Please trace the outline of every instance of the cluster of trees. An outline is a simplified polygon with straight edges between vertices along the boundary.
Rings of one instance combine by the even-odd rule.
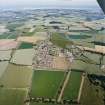
[[[101,86],[105,91],[105,76],[92,74],[88,74],[88,77],[91,83],[97,86]]]
[[[52,21],[51,20],[50,24],[64,24],[62,22]]]
[[[25,99],[25,103],[30,102],[35,102],[48,103],[56,103],[58,101],[56,99],[48,98],[40,97],[36,97],[34,98],[30,98],[26,100]]]
[[[37,103],[46,103],[59,104],[64,104],[62,105],[70,104],[74,104],[74,105],[78,104],[77,100],[63,100],[60,102],[57,101],[57,99],[47,98],[42,97],[38,97],[36,98],[31,98],[24,101],[24,103],[31,102],[32,103],[36,102]]]
[[[63,100],[62,103],[63,105],[70,104],[75,105],[80,104],[76,101],[78,100]]]

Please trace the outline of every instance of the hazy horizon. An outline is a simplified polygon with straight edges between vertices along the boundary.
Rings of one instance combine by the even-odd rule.
[[[35,8],[93,8],[91,7],[95,8],[99,8],[98,3],[97,4],[96,0],[26,0],[28,1],[24,0],[0,0],[0,8],[32,8],[30,7]]]

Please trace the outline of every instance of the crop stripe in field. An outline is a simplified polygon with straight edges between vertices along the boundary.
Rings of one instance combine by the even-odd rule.
[[[59,97],[59,93],[60,89],[63,85],[66,77],[67,75],[67,73],[65,72],[62,80],[60,84],[56,93],[55,98],[58,98]],[[63,72],[65,71],[60,71]]]
[[[33,70],[31,76],[30,80],[30,84],[28,88],[27,89],[27,93],[25,99],[30,98],[29,94],[31,90],[32,84],[32,80],[34,71]],[[27,105],[31,104],[29,103],[31,102],[27,103],[25,104]]]
[[[83,85],[84,83],[85,77],[82,73],[82,78],[80,87],[78,95],[77,102],[79,102],[81,97]]]
[[[6,89],[17,90],[22,90],[27,91],[29,89],[25,88],[3,88]]]
[[[71,74],[71,70],[70,70],[67,75],[62,88],[59,96],[57,101],[60,102],[62,98],[64,91],[69,80],[70,74]]]
[[[59,71],[64,72],[66,70],[62,69],[50,68],[44,67],[46,68],[39,68],[41,67],[37,68],[34,70],[39,71],[56,71],[54,72]]]

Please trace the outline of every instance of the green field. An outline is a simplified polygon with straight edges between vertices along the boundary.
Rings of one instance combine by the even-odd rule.
[[[3,85],[3,87],[8,88],[25,88],[30,86],[31,79],[32,75],[32,71],[31,68],[30,68],[23,66],[18,66],[11,64],[10,63],[2,76],[0,80],[0,85]]]
[[[60,47],[64,48],[69,44],[73,44],[73,42],[68,40],[68,39],[61,34],[57,33],[53,33],[53,35],[51,37],[51,42],[56,45]]]
[[[84,39],[91,38],[91,36],[87,35],[69,35],[69,38],[72,39]]]
[[[16,30],[16,28],[23,26],[22,25],[24,24],[21,22],[15,22],[7,24],[7,29],[11,30],[9,31],[12,32]]]
[[[73,35],[72,34],[70,35],[66,35],[66,36],[68,39],[73,41],[73,42],[86,47],[94,48],[95,46],[94,40],[96,42],[103,42],[104,44],[105,40],[105,32],[104,31],[102,32],[96,32],[92,31],[94,32],[90,31],[92,32],[79,32]],[[91,38],[86,38],[86,39],[82,37],[87,37],[85,36],[89,37],[88,36]],[[82,38],[79,38],[80,37]]]
[[[19,36],[15,34],[13,35],[8,36],[8,39],[15,39]]]
[[[11,32],[6,32],[0,35],[0,39],[16,39],[18,37],[19,33],[18,31],[15,31]]]
[[[89,79],[87,78],[85,78],[85,80],[82,91],[81,100],[81,104],[84,105],[104,105],[104,100],[103,99],[104,97],[103,96],[105,93],[104,94],[105,91],[99,86],[95,86],[94,84],[90,83]]]
[[[21,90],[9,89],[0,89],[0,105],[24,105],[24,100],[26,95],[26,91]]]
[[[95,47],[94,43],[91,43],[91,40],[86,41],[88,40],[77,40],[79,41],[75,40],[73,42],[79,45],[84,47],[95,48]]]
[[[56,71],[35,71],[33,77],[32,83],[31,96],[34,97],[41,97],[52,98],[56,97],[58,89],[60,86],[61,81],[62,82],[64,74],[64,72]]]
[[[22,42],[18,49],[28,49],[33,48],[33,44],[31,43]]]
[[[8,33],[2,33],[4,34],[0,35],[0,39],[5,39],[10,36]]]
[[[70,75],[69,81],[66,88],[65,89],[63,98],[67,100],[73,99],[71,100],[73,100],[77,99],[80,87],[81,80],[82,78],[81,79],[82,72],[72,71]]]
[[[103,75],[103,72],[104,71],[100,70],[99,65],[86,63],[80,60],[75,60],[72,65],[71,68],[74,69],[81,70],[90,74],[96,74]]]

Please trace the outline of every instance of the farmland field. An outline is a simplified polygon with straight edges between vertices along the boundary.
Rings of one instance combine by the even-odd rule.
[[[32,75],[32,71],[31,68],[23,66],[18,66],[11,64],[10,63],[2,76],[0,80],[0,84],[7,88],[24,88],[29,87],[31,80]]]
[[[82,76],[82,72],[72,71],[70,75],[70,77],[66,88],[65,89],[63,98],[67,100],[69,99],[70,101],[70,99],[74,100],[77,99],[78,95],[81,82],[82,77],[80,76]]]
[[[0,62],[0,79],[1,77],[5,71],[8,65],[8,61],[3,61],[5,62]]]
[[[12,50],[7,50],[9,51],[0,51],[0,60],[10,60],[11,56]]]
[[[92,43],[88,43],[94,41],[94,39],[92,35],[93,34],[91,34],[87,32],[77,32],[73,34],[72,33],[68,33],[70,34],[66,36],[68,39],[73,41],[74,43],[79,44],[83,46],[92,47],[94,47],[94,44]]]
[[[56,97],[57,93],[59,87],[61,82],[62,82],[64,74],[64,72],[56,71],[35,71],[33,76],[32,83],[31,96],[34,97],[41,97],[52,98]]]
[[[4,33],[9,31],[6,26],[7,25],[0,24],[0,35]]]
[[[0,35],[0,39],[6,39],[9,35],[6,33],[2,33],[4,34]]]
[[[41,36],[43,37],[47,37],[47,32],[43,32],[39,31],[41,32],[36,32],[35,35],[36,36],[42,37]]]
[[[8,38],[9,39],[15,39],[19,36],[15,33],[13,35],[13,33],[9,35]]]
[[[53,60],[53,68],[64,70],[67,70],[70,66],[70,64],[65,57],[54,57]]]
[[[82,91],[81,100],[81,104],[84,105],[104,105],[104,100],[103,99],[104,97],[103,96],[105,93],[103,92],[105,92],[102,88],[102,87],[95,85],[90,82],[88,78],[85,78],[85,79]]]
[[[93,42],[100,42],[104,43],[105,42],[104,38],[105,40],[105,33],[100,31],[101,32],[80,32],[72,34],[73,33],[67,33],[70,35],[67,35],[67,37],[69,40],[73,40],[72,41],[85,47],[89,47],[94,48],[95,47],[95,43]],[[89,38],[83,39],[85,38],[82,37],[91,37]],[[82,38],[79,38],[80,37]]]
[[[24,42],[22,42],[18,49],[28,49],[33,48],[33,44]]]
[[[0,35],[0,39],[16,39],[18,36],[19,32],[18,31],[15,31],[11,32],[7,32]]]
[[[62,33],[61,35],[58,33],[53,33],[52,37],[51,38],[51,42],[56,45],[62,48],[64,48],[69,44],[73,44],[73,43],[69,41],[66,37],[62,36]]]
[[[30,43],[36,44],[38,42],[36,41],[45,40],[47,38],[43,36],[38,36],[34,35],[34,36],[29,37],[31,36],[26,36],[22,37],[24,36],[18,37],[17,41]]]
[[[16,48],[18,44],[18,42],[13,39],[1,39],[0,42],[0,50],[8,50]]]
[[[100,62],[99,62],[101,55],[97,54],[94,54],[86,52],[83,54],[89,58],[89,59],[94,60],[94,63],[95,61],[98,65]]]
[[[35,51],[34,49],[19,49],[21,50],[16,50],[16,51],[11,60],[12,63],[23,65],[30,65],[28,66],[32,65],[32,62]]]
[[[0,105],[24,105],[24,99],[26,95],[26,91],[21,90],[9,89],[0,89]]]
[[[86,63],[80,60],[75,60],[71,67],[72,69],[81,70],[85,72],[87,72],[91,74],[94,73],[95,74],[99,74],[99,75],[103,74],[102,70],[99,69],[99,65],[92,64]]]

